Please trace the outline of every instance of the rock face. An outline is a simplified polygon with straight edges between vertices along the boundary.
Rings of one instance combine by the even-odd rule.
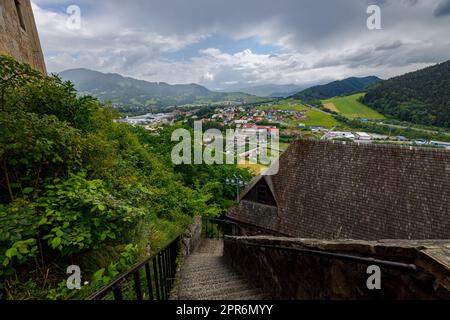
[[[20,62],[29,64],[36,69],[46,74],[46,69],[43,55],[31,5],[29,0],[0,0],[0,54],[6,54],[12,56]]]
[[[259,290],[242,276],[230,268],[225,262],[223,255],[223,241],[219,240],[203,239],[201,244],[194,254],[188,256],[179,274],[178,280],[178,284],[173,294],[173,299],[180,300],[262,300],[264,297],[261,291]]]
[[[259,285],[268,298],[279,300],[364,300],[372,299],[391,300],[403,300],[420,299],[426,300],[439,299],[450,300],[450,241],[404,241],[400,240],[368,241],[343,240],[339,241],[312,240],[261,236],[259,237],[226,237],[224,249],[224,258],[237,271],[247,276],[248,280]],[[370,290],[367,285],[370,275],[368,269],[369,265],[379,266],[381,270],[381,290]],[[364,263],[358,260],[341,258],[343,255],[375,260]],[[386,264],[382,264],[380,260],[400,263],[409,266],[401,268]],[[312,250],[330,253],[326,255],[312,254]]]
[[[196,250],[200,244],[202,235],[202,218],[200,217],[194,217],[191,225],[187,231],[185,233],[182,238],[183,250],[183,257],[185,257],[196,251]]]

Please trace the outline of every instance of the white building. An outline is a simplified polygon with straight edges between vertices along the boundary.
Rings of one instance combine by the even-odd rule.
[[[354,134],[351,132],[347,132],[334,131],[327,133],[326,137],[330,140],[341,138],[342,139],[349,139],[353,140],[356,138]]]
[[[377,134],[373,134],[371,135],[373,140],[388,140],[389,138],[389,136],[385,135]]]
[[[356,139],[359,140],[363,140],[368,141],[372,139],[372,136],[367,133],[363,132],[357,132],[356,135]]]

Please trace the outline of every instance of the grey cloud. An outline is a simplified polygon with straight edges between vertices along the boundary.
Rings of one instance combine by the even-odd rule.
[[[403,44],[402,41],[398,40],[391,43],[389,43],[383,44],[375,48],[376,51],[380,51],[391,50],[400,48]]]
[[[450,14],[450,0],[278,0],[128,0],[76,0],[81,7],[87,27],[87,36],[67,35],[52,29],[51,23],[41,26],[41,37],[51,71],[59,71],[63,68],[76,67],[85,67],[132,76],[149,80],[182,83],[208,80],[211,85],[219,87],[222,83],[241,82],[247,83],[296,81],[297,77],[309,82],[327,78],[349,76],[366,72],[379,72],[384,76],[391,76],[397,72],[416,68],[418,64],[430,64],[449,59],[448,23],[446,19],[434,19]],[[164,59],[162,53],[175,52],[200,41],[203,37],[217,35],[238,39],[253,37],[279,48],[265,58],[242,62],[235,56],[213,58],[200,52],[193,58],[186,59],[182,62]],[[382,8],[383,30],[369,31],[366,26],[368,4],[379,4]],[[72,4],[73,0],[33,0],[38,4]],[[204,74],[214,74],[212,82]]]
[[[372,4],[381,6],[396,2],[406,6],[412,6],[416,5],[419,1],[419,0],[380,0],[366,0],[367,4],[370,5]]]
[[[438,5],[432,14],[436,17],[441,17],[445,16],[450,15],[450,0],[442,0]]]

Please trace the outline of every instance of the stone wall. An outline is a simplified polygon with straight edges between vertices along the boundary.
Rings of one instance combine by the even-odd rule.
[[[43,73],[46,73],[46,69],[43,55],[31,5],[29,0],[0,0],[0,54],[4,54],[11,55],[20,62],[27,63]],[[23,26],[21,26],[21,22],[16,6],[16,2],[19,7],[22,16]]]
[[[187,231],[185,233],[182,238],[182,247],[181,249],[184,257],[189,255],[194,252],[200,243],[201,242],[202,230],[202,218],[200,217],[194,217],[191,225]]]
[[[227,237],[224,248],[224,256],[230,265],[262,289],[269,297],[276,300],[330,300],[403,299],[443,299],[450,300],[450,242],[446,241],[380,241],[376,242],[354,241],[325,241],[269,237]],[[309,254],[297,251],[285,250],[281,247],[312,250],[379,259],[416,265],[419,271],[401,270],[382,266],[381,290],[369,290],[367,286],[368,276],[367,269],[370,264]],[[261,244],[272,248],[261,248]]]

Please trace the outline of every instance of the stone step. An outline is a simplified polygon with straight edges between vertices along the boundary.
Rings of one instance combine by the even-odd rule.
[[[187,260],[194,261],[202,260],[203,259],[207,259],[213,261],[218,260],[216,261],[222,260],[223,256],[214,256],[205,254],[203,255],[195,255],[189,256]]]
[[[213,275],[209,274],[208,275],[192,276],[181,276],[180,279],[186,283],[194,282],[201,285],[206,285],[210,283],[217,282],[221,282],[234,281],[240,279],[244,281],[246,280],[239,274],[235,274],[230,272],[226,273],[220,272],[222,273],[217,273]]]
[[[243,277],[228,266],[225,262],[223,256],[223,242],[219,240],[204,240],[197,251],[186,259],[182,267],[178,276],[179,281],[177,286],[174,291],[173,299],[184,300],[264,300],[264,296],[261,290],[255,288]]]
[[[196,282],[192,284],[186,284],[180,286],[180,290],[193,291],[205,290],[213,289],[218,287],[223,288],[235,288],[235,286],[241,286],[246,285],[245,280],[241,277],[237,277],[233,278],[229,278],[211,279],[207,281]]]
[[[250,292],[253,296],[255,292],[248,284],[240,283],[241,284],[236,284],[228,286],[221,286],[206,288],[202,288],[199,290],[188,290],[184,292],[184,295],[189,296],[195,299],[211,299],[223,297],[240,297],[244,299],[246,294],[247,296]]]
[[[184,262],[186,263],[185,267],[188,267],[192,265],[209,264],[225,264],[223,257],[209,257],[205,256],[203,257],[190,257]]]
[[[197,264],[191,265],[188,267],[182,268],[183,273],[200,272],[210,272],[216,270],[228,270],[227,266],[222,263],[211,263],[207,264]]]
[[[219,269],[221,270],[215,270],[212,272],[196,272],[182,273],[180,278],[186,281],[196,280],[200,281],[201,280],[206,281],[210,279],[219,278],[230,277],[237,274],[229,270],[225,270]]]
[[[229,273],[233,274],[233,272],[229,270],[222,267],[208,267],[206,268],[194,268],[186,270],[182,270],[182,274],[185,275],[207,274],[210,273],[215,272],[222,273]]]

